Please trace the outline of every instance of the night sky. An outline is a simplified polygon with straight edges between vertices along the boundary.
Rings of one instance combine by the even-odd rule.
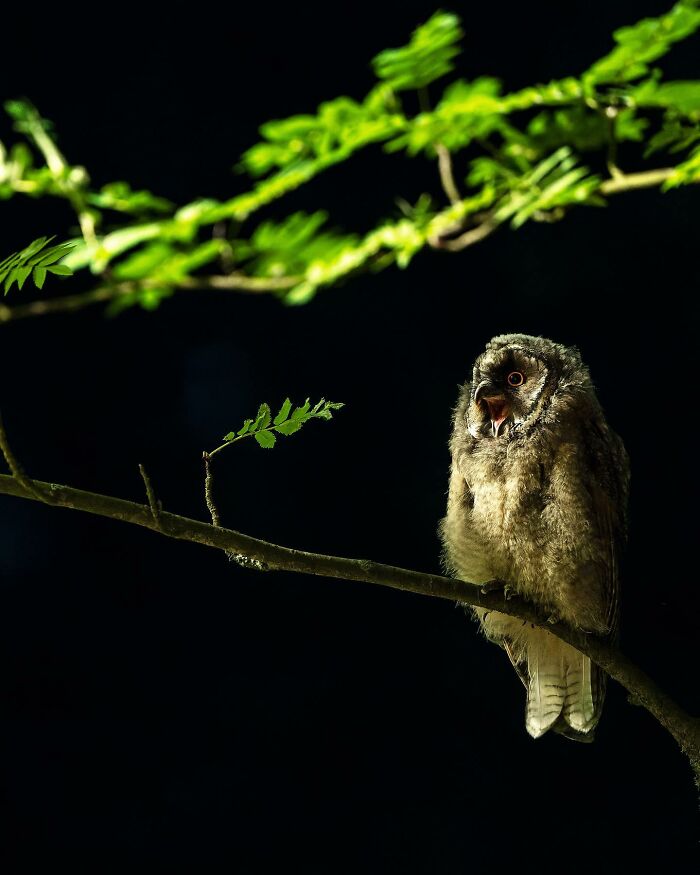
[[[535,743],[524,731],[522,686],[502,652],[482,639],[463,611],[446,602],[355,583],[243,570],[214,550],[173,541],[122,523],[0,496],[0,854],[10,872],[44,871],[63,862],[95,867],[148,865],[151,871],[422,873],[446,875],[537,863],[543,870],[660,862],[672,868],[697,853],[698,813],[689,767],[669,735],[613,683],[594,745],[576,745],[550,733]],[[451,408],[475,358],[493,335],[516,330],[579,346],[612,426],[624,438],[632,463],[631,539],[624,571],[623,648],[688,709],[697,713],[698,618],[696,438],[690,423],[698,373],[693,309],[698,289],[697,219],[700,191],[691,187],[663,195],[655,190],[619,196],[605,209],[578,209],[560,223],[504,230],[462,254],[424,253],[407,270],[360,276],[298,308],[231,293],[179,293],[154,314],[135,309],[108,321],[97,309],[0,326],[0,407],[16,454],[37,478],[144,502],[138,463],[144,463],[166,510],[206,520],[200,456],[265,401],[326,397],[347,403],[332,423],[313,423],[269,453],[246,441],[216,458],[216,488],[224,525],[280,544],[439,572],[437,524],[445,509]],[[381,4],[364,2],[270,8],[267,4],[68,5],[3,15],[0,98],[28,96],[53,123],[67,158],[87,167],[96,186],[121,178],[176,201],[232,196],[246,185],[231,169],[263,121],[313,109],[339,93],[361,98],[373,83],[368,61],[379,49],[399,44],[437,8],[426,0]],[[511,89],[579,72],[610,48],[611,29],[666,10],[662,1],[568,4],[452,4],[467,32],[459,76],[496,75]],[[427,188],[438,195],[435,168],[427,161],[385,156],[378,147],[328,172],[263,215],[326,208],[336,226],[361,232]],[[2,257],[42,234],[69,235],[75,219],[64,202],[14,199],[0,204]],[[698,39],[675,48],[664,64],[670,78],[698,78]],[[622,164],[634,171],[640,155],[622,150]],[[0,140],[15,138],[3,115]],[[69,290],[88,288],[89,278],[78,276]]]

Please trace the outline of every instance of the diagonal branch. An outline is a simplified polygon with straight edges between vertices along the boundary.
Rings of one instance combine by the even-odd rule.
[[[108,302],[131,294],[150,285],[160,288],[168,283],[151,283],[145,282],[141,285],[130,281],[113,284],[103,285],[89,291],[10,307],[0,302],[0,323],[36,316],[80,310],[93,304]],[[173,284],[176,288],[187,290],[204,290],[208,289],[245,292],[254,294],[288,290],[299,284],[302,278],[290,276],[282,277],[255,277],[237,273],[218,275],[195,277],[185,277]]]
[[[654,188],[662,185],[671,178],[676,171],[676,168],[662,168],[636,173],[626,174],[619,171],[612,177],[601,182],[597,190],[600,195],[608,196],[648,188]],[[497,218],[499,211],[496,207],[483,216],[483,220],[469,228],[456,237],[447,237],[431,238],[428,242],[431,247],[451,252],[458,252],[481,241],[491,235],[506,220]],[[551,221],[558,221],[563,214],[551,216]],[[550,221],[544,213],[539,220]],[[441,162],[440,169],[444,187],[443,168]]]
[[[46,495],[51,504],[74,509],[145,527],[172,538],[189,541],[244,556],[255,562],[257,567],[370,583],[501,612],[546,629],[584,653],[629,691],[641,705],[647,709],[674,738],[688,757],[700,784],[700,719],[690,716],[644,672],[625,655],[603,639],[576,631],[561,623],[551,624],[530,604],[518,598],[506,599],[502,592],[494,591],[483,592],[480,586],[459,580],[381,564],[369,560],[327,556],[272,544],[241,533],[162,511],[156,522],[150,507],[114,497],[84,491],[65,486],[34,481],[20,482],[13,476],[0,475],[0,493],[38,501],[37,495]]]

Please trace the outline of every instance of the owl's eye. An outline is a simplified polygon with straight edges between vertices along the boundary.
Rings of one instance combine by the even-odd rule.
[[[514,387],[518,387],[524,384],[525,378],[523,374],[519,371],[515,371],[508,374],[507,378],[507,382],[509,386]]]

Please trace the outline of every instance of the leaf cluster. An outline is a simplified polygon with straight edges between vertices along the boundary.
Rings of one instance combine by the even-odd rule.
[[[14,283],[21,290],[27,279],[31,276],[33,282],[38,289],[42,289],[48,272],[60,276],[70,276],[74,272],[60,261],[72,250],[74,244],[70,242],[49,246],[54,237],[39,237],[22,250],[12,254],[0,262],[0,281],[3,285],[4,295],[7,295]]]
[[[700,81],[667,81],[657,64],[674,45],[700,29],[700,0],[680,0],[666,13],[614,31],[612,50],[578,74],[508,93],[493,75],[441,82],[455,71],[464,31],[457,15],[439,11],[414,31],[406,45],[378,52],[371,64],[378,81],[363,98],[343,96],[323,102],[315,111],[266,122],[260,128],[261,139],[243,154],[237,166],[250,186],[229,200],[204,199],[178,207],[147,191],[133,191],[126,182],[114,182],[94,191],[86,169],[69,163],[57,147],[51,125],[25,100],[5,104],[23,140],[6,149],[0,142],[0,199],[19,195],[63,197],[69,201],[79,217],[82,235],[62,264],[73,270],[85,269],[123,285],[114,310],[137,304],[152,309],[176,290],[216,271],[251,278],[256,291],[270,291],[289,304],[305,304],[319,291],[359,271],[407,266],[415,255],[434,240],[485,221],[519,227],[526,222],[559,219],[575,206],[605,204],[605,173],[624,174],[617,162],[627,144],[635,144],[642,161],[663,153],[672,160],[665,188],[700,182]],[[448,204],[438,192],[423,192],[414,208],[399,199],[403,215],[392,212],[375,227],[358,234],[332,230],[326,211],[278,213],[255,225],[254,214],[364,149],[375,146],[388,153],[433,162],[446,149],[451,157],[459,200]]]
[[[327,401],[323,398],[312,406],[308,397],[302,405],[294,407],[290,399],[286,398],[277,414],[273,418],[269,404],[262,403],[255,418],[247,419],[237,431],[231,431],[223,437],[224,443],[210,454],[210,456],[227,446],[251,435],[262,448],[271,448],[275,446],[277,434],[288,436],[298,431],[312,419],[332,420],[333,411],[341,409],[344,403]]]

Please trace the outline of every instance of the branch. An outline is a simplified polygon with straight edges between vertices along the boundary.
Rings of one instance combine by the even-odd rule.
[[[674,174],[676,168],[661,168],[653,170],[629,174],[619,172],[611,178],[603,181],[598,188],[599,193],[606,196],[617,194],[629,191],[660,186]],[[431,247],[451,252],[460,251],[481,241],[492,234],[503,222],[495,218],[497,211],[495,209],[489,213],[484,221],[465,231],[459,236],[454,238],[433,238],[428,241]],[[558,221],[562,215],[553,216],[552,221]],[[540,220],[548,221],[543,215]]]
[[[0,302],[0,323],[36,316],[62,312],[72,312],[94,304],[111,301],[148,287],[149,283],[144,283],[140,286],[133,282],[124,282],[112,285],[105,285],[87,292],[10,307]],[[254,293],[263,293],[291,289],[301,281],[301,277],[252,277],[240,274],[186,277],[175,284],[177,289],[195,290],[203,289],[232,290]],[[160,288],[168,283],[155,284]]]
[[[602,182],[599,189],[601,194],[608,195],[634,190],[659,186],[671,177],[675,173],[675,168],[662,168],[653,170],[629,174],[620,173]]]
[[[429,240],[429,244],[434,248],[452,252],[460,251],[483,240],[490,235],[500,226],[501,222],[496,219],[494,211],[488,215],[488,216],[483,222],[464,232],[456,238],[433,238]]]
[[[436,143],[434,147],[438,158],[438,165],[441,182],[443,189],[451,204],[456,204],[460,202],[461,198],[454,177],[451,155],[447,147],[440,143]]]
[[[32,498],[41,502],[46,502],[47,500],[40,490],[35,487],[32,480],[26,475],[22,467],[14,455],[9,443],[1,414],[0,416],[0,452],[4,458],[12,476],[18,484],[30,494]]]
[[[259,567],[369,583],[448,600],[503,613],[544,628],[585,654],[630,692],[637,702],[648,710],[673,737],[688,757],[700,784],[700,719],[691,716],[657,686],[655,682],[626,656],[603,639],[574,630],[561,623],[551,624],[530,604],[519,598],[506,599],[503,593],[497,591],[483,592],[480,586],[456,579],[380,564],[369,560],[344,558],[307,552],[269,543],[241,533],[162,511],[156,522],[150,506],[59,485],[34,481],[22,483],[12,476],[0,475],[0,493],[38,501],[37,495],[45,494],[51,504],[83,511],[144,527],[173,538],[192,542],[245,556]]]

